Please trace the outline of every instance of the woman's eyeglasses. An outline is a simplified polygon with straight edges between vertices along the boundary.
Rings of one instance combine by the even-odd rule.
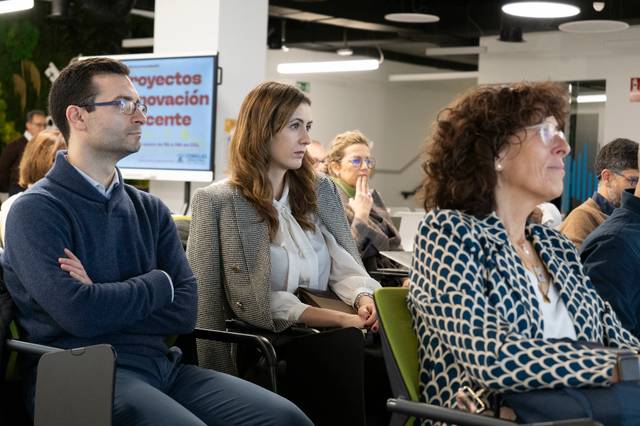
[[[551,122],[546,121],[537,125],[529,126],[525,127],[526,130],[530,130],[539,129],[539,134],[541,139],[546,146],[551,145],[551,144],[556,136],[560,137],[564,141],[566,141],[566,138],[562,130],[560,130]]]
[[[368,169],[372,169],[375,168],[375,163],[376,165],[375,159],[371,158],[352,157],[354,158],[348,159],[347,160],[351,165],[357,168],[360,168],[363,162],[363,160],[365,164]]]

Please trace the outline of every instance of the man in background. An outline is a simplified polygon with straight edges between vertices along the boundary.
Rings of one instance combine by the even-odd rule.
[[[321,143],[317,140],[312,140],[312,142],[307,148],[308,154],[312,161],[314,169],[319,172],[323,173],[327,173],[327,166],[325,160],[327,154],[325,149]]]
[[[558,229],[574,243],[579,250],[586,237],[609,217],[615,208],[620,205],[621,195],[624,190],[635,188],[638,182],[638,143],[628,139],[618,138],[605,145],[597,154],[595,162],[595,169],[598,179],[598,187],[594,195],[572,211],[560,225]]]
[[[596,229],[586,238],[582,247],[581,258],[586,273],[602,298],[610,303],[624,327],[636,336],[640,336],[640,193],[640,187],[636,186],[635,189],[628,189],[622,192],[621,199],[621,205]],[[634,176],[638,176],[638,170]]]
[[[27,113],[26,120],[26,130],[22,136],[6,145],[0,156],[0,192],[8,192],[11,196],[26,189],[22,188],[18,185],[18,175],[19,177],[18,167],[27,142],[38,135],[46,126],[46,116],[44,112],[39,110],[32,110]]]

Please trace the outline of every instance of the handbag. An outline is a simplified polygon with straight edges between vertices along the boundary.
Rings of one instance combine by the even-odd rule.
[[[320,308],[328,309],[349,314],[357,314],[357,311],[352,307],[343,302],[336,294],[329,290],[317,290],[304,287],[298,287],[295,293],[298,298],[304,303],[310,306]]]

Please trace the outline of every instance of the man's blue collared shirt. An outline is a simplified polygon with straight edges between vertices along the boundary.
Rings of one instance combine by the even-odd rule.
[[[609,216],[611,215],[616,207],[611,203],[603,196],[596,191],[593,195],[592,198],[596,203],[602,212]]]
[[[108,188],[104,188],[106,187],[100,183],[74,165],[70,163],[78,173],[86,180],[100,193],[108,199],[110,199],[113,191],[118,185],[120,182],[118,174],[114,168],[114,175],[111,183]]]

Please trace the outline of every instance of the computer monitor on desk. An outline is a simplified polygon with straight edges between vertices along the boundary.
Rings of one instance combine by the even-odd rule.
[[[399,234],[402,241],[402,247],[404,251],[413,251],[413,246],[419,223],[425,215],[425,211],[412,211],[410,212],[396,212],[394,216],[400,217]]]

